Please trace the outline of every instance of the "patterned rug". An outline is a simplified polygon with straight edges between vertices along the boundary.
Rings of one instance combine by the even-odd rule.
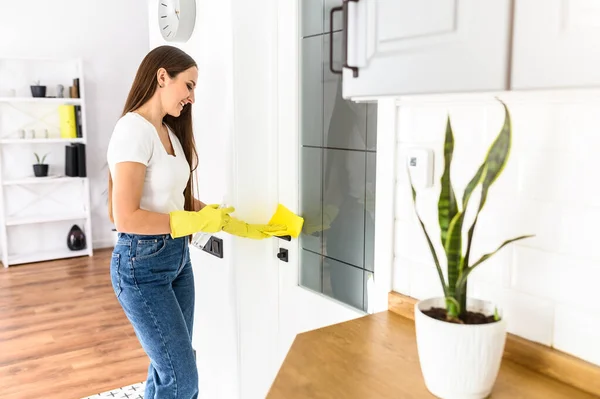
[[[145,387],[145,382],[140,383],[115,389],[87,397],[81,399],[143,399]]]

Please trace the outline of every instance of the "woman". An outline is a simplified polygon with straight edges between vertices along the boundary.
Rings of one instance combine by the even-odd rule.
[[[192,107],[198,76],[197,65],[189,55],[175,47],[163,46],[150,51],[139,67],[122,114],[113,131],[107,153],[109,168],[109,216],[119,232],[111,263],[111,278],[114,291],[142,346],[150,359],[145,395],[145,399],[196,398],[198,394],[198,378],[192,341],[194,306],[194,282],[188,247],[190,235],[198,231],[211,232],[225,231],[239,236],[259,239],[269,237],[265,232],[285,231],[285,226],[251,225],[231,217],[232,208],[221,209],[216,205],[207,205],[195,198],[192,174],[198,162],[192,127]]]

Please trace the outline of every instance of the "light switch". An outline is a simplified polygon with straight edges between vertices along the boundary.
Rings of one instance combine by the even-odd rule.
[[[409,148],[407,154],[407,164],[411,179],[416,189],[432,187],[433,183],[434,153],[432,149],[426,148]]]

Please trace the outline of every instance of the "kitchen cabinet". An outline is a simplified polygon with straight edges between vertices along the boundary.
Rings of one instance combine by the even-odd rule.
[[[342,41],[330,49],[333,57],[336,51],[343,51],[343,67],[335,70],[343,76],[343,98],[358,101],[391,96],[513,90],[587,88],[600,86],[600,0],[492,0],[483,2],[475,0],[426,0],[417,2],[408,0],[337,0],[338,6],[330,9],[335,17],[341,17]]]
[[[515,2],[514,19],[514,32],[512,64],[512,89],[568,88],[600,86],[600,0],[544,0],[542,5],[540,0],[519,0]]]
[[[386,96],[414,94],[504,90],[508,85],[511,15],[511,0],[489,0],[484,2],[476,0],[418,0],[338,0],[343,6],[332,9],[332,13],[342,15],[344,40],[340,43],[344,54],[343,83],[343,98],[357,100]]]

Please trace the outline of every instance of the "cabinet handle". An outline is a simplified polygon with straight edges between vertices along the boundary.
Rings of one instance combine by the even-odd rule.
[[[333,64],[333,21],[334,13],[341,11],[343,12],[343,30],[344,34],[343,39],[343,67],[353,70],[353,77],[358,77],[358,67],[348,65],[347,53],[348,43],[348,2],[357,2],[360,0],[343,0],[342,6],[335,7],[331,9],[330,14],[330,31],[329,29],[330,43],[329,55],[330,61],[330,69],[332,73],[337,74],[343,74],[343,69],[338,70],[334,69]]]
[[[335,74],[342,74],[343,70],[342,69],[338,70],[334,69],[333,60],[333,23],[334,13],[339,11],[343,11],[345,7],[341,6],[337,6],[339,7],[333,7],[330,11],[330,27],[329,36],[330,40],[329,47],[329,64],[331,72]],[[345,5],[345,0],[344,3]]]

